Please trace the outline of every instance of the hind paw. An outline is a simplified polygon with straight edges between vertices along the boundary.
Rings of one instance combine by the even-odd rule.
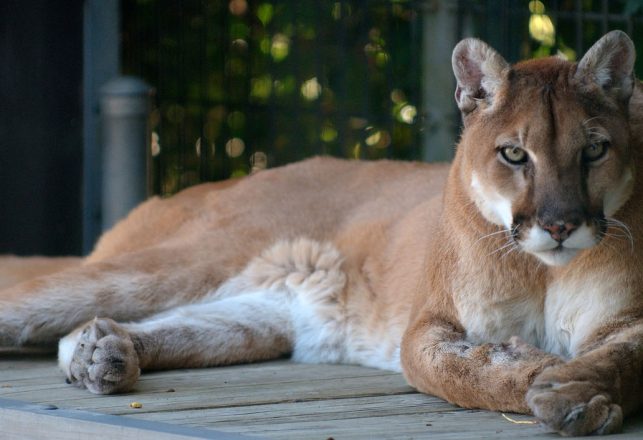
[[[111,319],[101,319],[97,318],[62,339],[59,346],[59,364],[67,376],[68,381],[95,394],[108,394],[126,392],[131,390],[140,375],[139,360],[132,340],[127,332]]]

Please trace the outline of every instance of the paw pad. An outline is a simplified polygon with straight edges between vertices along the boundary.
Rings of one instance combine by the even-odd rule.
[[[131,339],[128,333],[112,320],[96,318],[83,329],[80,335],[68,368],[68,379],[78,386],[83,387],[96,394],[109,394],[130,391],[141,373],[138,364],[138,357]]]

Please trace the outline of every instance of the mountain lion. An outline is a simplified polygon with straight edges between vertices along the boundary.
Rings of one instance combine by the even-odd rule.
[[[403,372],[411,386],[464,407],[530,413],[564,435],[605,434],[619,430],[624,416],[640,409],[643,400],[643,181],[637,174],[643,165],[643,88],[633,79],[634,45],[624,32],[614,31],[601,38],[577,64],[554,57],[509,65],[496,51],[477,39],[465,39],[455,47],[452,60],[457,84],[455,96],[465,124],[452,166],[384,161],[370,163],[317,158],[232,181],[199,185],[165,200],[153,197],[102,237],[92,255],[72,267],[6,287],[0,294],[0,346],[59,344],[59,362],[69,381],[94,393],[120,393],[133,388],[141,370],[212,366],[276,358],[290,353],[297,362],[351,363]]]

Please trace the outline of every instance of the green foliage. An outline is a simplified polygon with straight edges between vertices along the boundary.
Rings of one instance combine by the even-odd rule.
[[[550,11],[548,6],[554,3],[548,0],[534,0],[529,2],[530,17],[529,28],[532,49],[530,56],[536,58],[559,54],[573,61],[580,55],[571,46],[565,43],[577,40],[578,36],[577,30],[578,20],[577,14],[587,13],[600,14],[607,14],[600,20],[587,20],[582,23],[582,38],[581,45],[586,48],[603,35],[605,25],[608,30],[615,29],[625,30],[628,26],[628,21],[643,12],[643,0],[629,0],[611,1],[607,4],[608,10],[604,11],[605,3],[598,0],[584,0],[581,4],[581,9],[577,11],[575,2],[563,2],[559,7],[559,11]],[[552,13],[562,15],[559,19],[556,27],[550,17]],[[639,35],[638,30],[633,30],[632,38],[636,40]],[[639,49],[643,44],[639,44]]]
[[[419,47],[421,20],[417,2],[380,0],[369,2],[300,0],[292,1],[210,0],[199,1],[163,0],[128,1],[123,0],[123,62],[126,73],[141,76],[156,87],[158,109],[153,120],[157,151],[154,160],[156,193],[169,194],[198,181],[239,176],[264,167],[272,167],[318,154],[357,158],[391,157],[413,159],[421,157],[419,136],[420,92]]]
[[[140,76],[157,88],[156,108],[151,118],[154,134],[153,176],[155,193],[170,194],[195,183],[243,175],[319,154],[368,159],[384,158],[421,159],[427,103],[420,102],[422,81],[431,81],[430,73],[421,71],[423,14],[430,13],[426,0],[333,0],[122,0],[123,73]],[[561,53],[573,61],[608,29],[631,27],[631,36],[643,51],[642,0],[617,0],[606,3],[600,0],[499,2],[491,0],[463,0],[458,3],[463,33],[473,34],[490,42],[512,61]],[[578,12],[604,19],[579,19]]]

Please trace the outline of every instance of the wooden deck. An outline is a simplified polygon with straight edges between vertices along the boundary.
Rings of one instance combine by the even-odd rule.
[[[491,438],[558,438],[536,425],[511,423],[498,413],[459,409],[439,399],[414,392],[399,374],[353,366],[295,364],[285,361],[220,368],[169,371],[144,374],[134,393],[114,396],[96,396],[65,383],[53,357],[39,355],[19,356],[0,353],[0,437],[4,439],[45,438],[51,439],[92,438],[184,439],[193,438],[236,439],[251,438],[340,440],[357,439],[468,439]],[[643,439],[643,416],[626,423],[625,432],[614,439]],[[142,403],[142,408],[131,408],[132,401]],[[531,420],[530,417],[509,415],[518,420]]]

